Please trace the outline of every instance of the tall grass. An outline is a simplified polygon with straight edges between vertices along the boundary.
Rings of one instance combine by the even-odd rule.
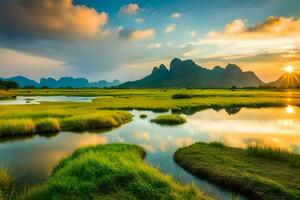
[[[250,156],[265,158],[273,160],[280,161],[288,162],[291,166],[296,167],[300,167],[300,155],[298,154],[292,153],[285,149],[269,147],[265,146],[253,145],[249,145],[246,149],[247,154]]]
[[[8,198],[11,194],[12,186],[12,180],[8,172],[8,170],[2,169],[0,169],[0,198],[1,200],[8,199]]]
[[[132,115],[126,112],[116,112],[114,113],[103,113],[86,115],[82,115],[64,118],[60,121],[61,127],[63,130],[67,130],[74,131],[79,130],[98,129],[111,128],[119,126],[127,122],[131,119]]]
[[[36,131],[34,122],[30,119],[10,119],[6,120],[0,120],[0,136],[22,136],[35,134]]]
[[[20,199],[37,199],[41,200],[52,199],[81,199],[85,200],[92,199],[121,199],[119,200],[131,199],[135,200],[140,199],[165,199],[172,200],[189,199],[193,200],[200,199],[207,199],[197,188],[191,185],[185,186],[177,183],[169,176],[164,175],[154,168],[146,164],[143,160],[145,153],[143,149],[135,145],[119,144],[108,144],[82,148],[74,152],[72,156],[61,161],[59,165],[54,169],[53,173],[47,181],[39,187],[36,187],[32,190],[25,193]]]
[[[60,127],[59,120],[54,118],[44,118],[46,119],[41,119],[36,122],[36,132],[40,134],[43,134],[56,133],[60,131]]]
[[[183,117],[179,115],[173,114],[169,114],[171,115],[161,115],[151,120],[151,122],[152,122],[165,125],[173,125],[182,124],[186,122],[186,119]]]

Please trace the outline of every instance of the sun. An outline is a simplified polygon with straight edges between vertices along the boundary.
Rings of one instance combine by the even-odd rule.
[[[291,73],[294,71],[294,67],[292,66],[286,66],[285,69],[286,72]]]

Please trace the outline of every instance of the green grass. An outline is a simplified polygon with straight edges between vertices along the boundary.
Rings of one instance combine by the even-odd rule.
[[[35,125],[32,119],[7,119],[5,120],[0,120],[0,136],[22,136],[31,135],[35,134],[36,130]]]
[[[60,131],[60,124],[58,119],[52,118],[44,118],[46,119],[41,119],[39,120],[35,123],[36,127],[36,132],[39,134],[47,134],[56,133]]]
[[[126,112],[119,111],[115,111],[115,112],[108,113],[90,114],[75,116],[65,118],[61,119],[60,123],[62,128],[62,130],[70,131],[85,130],[94,129],[98,129],[111,128],[119,126],[130,121],[132,117],[132,115]]]
[[[98,111],[94,113],[75,115],[70,117],[54,118],[28,118],[0,119],[0,136],[4,137],[15,136],[25,136],[37,134],[45,134],[56,133],[61,130],[68,131],[77,131],[95,129],[102,129],[118,127],[119,126],[130,121],[132,117],[130,113],[123,111]]]
[[[10,195],[11,197],[12,189],[12,180],[7,170],[1,169],[0,170],[0,199],[2,200],[9,199]]]
[[[237,148],[215,146],[214,144],[197,143],[187,147],[181,148],[176,151],[174,155],[174,159],[178,164],[191,173],[199,177],[206,179],[219,185],[224,186],[233,191],[243,193],[251,199],[276,200],[293,200],[300,199],[300,169],[291,166],[286,162],[278,161],[257,157],[249,156],[246,150]]]
[[[72,156],[61,161],[59,165],[54,169],[53,173],[47,181],[41,185],[30,190],[23,194],[19,199],[33,200],[37,199],[42,200],[61,199],[59,200],[70,199],[76,200],[97,199],[117,199],[121,200],[125,199],[132,200],[138,199],[153,200],[167,199],[169,200],[176,199],[180,200],[187,199],[207,199],[197,188],[191,185],[185,186],[175,182],[170,176],[164,175],[154,168],[144,163],[143,160],[145,153],[143,149],[135,145],[119,144],[108,144],[82,148],[75,151]]]
[[[285,149],[269,147],[265,146],[252,145],[248,146],[246,150],[248,155],[251,156],[269,159],[273,160],[280,161],[288,162],[291,166],[296,167],[300,167],[300,155],[298,154],[292,153]]]
[[[175,125],[182,124],[186,122],[186,119],[183,117],[179,115],[173,114],[169,114],[165,115],[161,115],[153,119],[151,119],[151,123],[152,122],[164,125]]]

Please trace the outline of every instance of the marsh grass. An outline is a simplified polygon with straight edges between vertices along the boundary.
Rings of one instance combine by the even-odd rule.
[[[151,122],[152,122],[164,125],[175,125],[182,124],[186,122],[186,119],[183,117],[179,115],[175,114],[168,114],[166,115],[161,115],[151,120]]]
[[[209,145],[211,146],[223,148],[226,147],[225,143],[220,141],[213,141],[215,142],[210,142]]]
[[[247,154],[250,156],[258,157],[263,158],[279,161],[288,162],[291,166],[296,167],[300,167],[300,155],[298,154],[292,153],[289,151],[285,149],[269,147],[265,146],[253,145],[249,145],[246,149]]]
[[[36,132],[39,134],[47,134],[56,133],[60,131],[60,127],[59,120],[54,118],[44,118],[46,119],[41,119],[37,121],[36,122]]]
[[[10,119],[6,120],[0,120],[0,136],[23,136],[35,134],[36,131],[34,122],[30,119]]]
[[[103,129],[116,127],[121,125],[131,120],[132,116],[132,115],[126,112],[120,112],[105,113],[91,114],[81,115],[69,117],[61,119],[60,123],[61,125],[62,130],[71,131],[84,130],[99,129]]]
[[[4,169],[0,169],[0,199],[3,200],[9,199],[10,195],[11,197],[12,189],[12,180],[9,174],[8,170]]]
[[[116,199],[122,200],[129,199],[133,200],[144,199],[154,200],[165,199],[171,200],[174,199],[178,200],[187,199],[207,199],[195,186],[189,185],[185,186],[176,182],[169,176],[164,175],[154,168],[146,164],[143,160],[145,153],[143,149],[135,145],[119,144],[108,144],[82,148],[75,151],[72,156],[61,161],[59,165],[54,169],[52,174],[48,180],[40,186],[28,191],[19,198],[22,199],[37,199],[41,200],[56,199],[80,199],[84,200],[91,199],[107,199],[111,200]]]
[[[276,199],[285,200],[296,200],[300,199],[300,168],[293,167],[288,163],[265,158],[248,155],[247,150],[238,148],[226,147],[227,146],[220,148],[219,145],[216,146],[209,144],[199,142],[188,147],[184,147],[177,150],[174,155],[175,161],[182,167],[189,172],[201,178],[225,187],[234,192],[242,193],[251,199],[266,200],[272,200]]]

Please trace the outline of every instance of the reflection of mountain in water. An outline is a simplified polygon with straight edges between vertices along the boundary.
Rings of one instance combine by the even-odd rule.
[[[178,114],[193,115],[198,112],[201,111],[208,109],[212,109],[218,112],[223,109],[225,109],[226,113],[228,113],[228,115],[233,115],[238,113],[242,108],[240,107],[232,107],[224,108],[217,106],[210,108],[205,107],[201,106],[185,106],[187,107],[182,107],[170,110],[174,114]]]
[[[233,115],[238,113],[241,109],[240,107],[234,107],[232,108],[225,108],[225,110],[228,114],[229,115]]]

